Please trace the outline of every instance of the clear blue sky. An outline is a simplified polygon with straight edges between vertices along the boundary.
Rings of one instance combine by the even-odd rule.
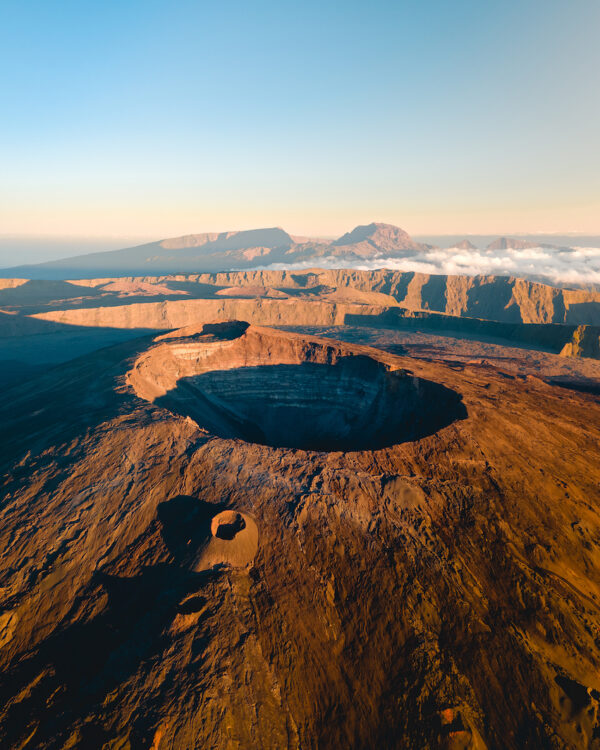
[[[400,224],[412,233],[563,231],[600,232],[600,2],[596,0],[541,0],[393,2],[206,2],[131,0],[97,2],[2,0],[0,7],[0,233],[157,236],[278,224],[295,233],[337,234],[371,219]]]

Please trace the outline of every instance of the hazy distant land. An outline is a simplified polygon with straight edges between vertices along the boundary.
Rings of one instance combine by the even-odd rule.
[[[296,237],[279,228],[189,235],[125,247],[124,241],[93,239],[83,241],[34,238],[0,238],[0,274],[4,278],[60,279],[155,274],[233,271],[247,269],[355,268],[365,270],[384,268],[433,274],[487,274],[515,276],[562,286],[594,288],[600,285],[600,236],[568,235],[456,235],[411,237],[400,228],[385,224],[372,223],[358,227],[337,239]]]

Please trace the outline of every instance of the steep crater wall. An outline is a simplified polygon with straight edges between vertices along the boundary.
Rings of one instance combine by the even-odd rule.
[[[198,332],[181,331],[159,338],[158,343],[137,360],[127,379],[138,394],[179,414],[193,418],[200,427],[221,438],[236,439],[277,447],[324,451],[343,450],[372,450],[426,436],[467,415],[460,396],[443,385],[415,377],[393,364],[393,359],[375,351],[236,323],[204,325]]]

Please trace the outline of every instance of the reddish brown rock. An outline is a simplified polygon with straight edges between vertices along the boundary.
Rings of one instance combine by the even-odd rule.
[[[1,455],[0,572],[1,615],[0,743],[4,747],[139,747],[390,748],[451,746],[502,748],[597,747],[600,650],[599,404],[597,398],[485,366],[420,360],[342,343],[230,324],[129,341],[54,369],[7,392],[0,402],[0,418],[8,436]],[[428,408],[420,383],[431,383],[453,393],[464,411],[417,435],[397,430],[377,450],[305,450],[217,435],[193,413],[162,399],[186,378],[239,370],[281,366],[301,368],[306,359],[335,371],[338,359],[356,362],[372,406],[395,371],[410,406]],[[318,411],[308,397],[316,381],[298,380],[298,429],[304,407],[316,426]],[[276,391],[267,399],[264,380],[249,378],[242,384],[261,399],[264,426],[274,407]],[[238,543],[253,526],[257,529],[252,557],[238,566]],[[343,397],[354,380],[337,371],[321,379]],[[236,406],[229,383],[213,397],[225,412]],[[202,564],[215,541],[236,554]],[[359,396],[344,402],[344,414],[362,419]]]

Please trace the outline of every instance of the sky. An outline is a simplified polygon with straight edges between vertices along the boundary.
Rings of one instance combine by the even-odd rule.
[[[102,3],[1,0],[0,11],[0,235],[111,238],[147,238],[278,225],[295,234],[337,236],[358,224],[381,221],[397,224],[413,234],[600,233],[600,3],[596,0],[475,0],[320,2],[107,0]]]

